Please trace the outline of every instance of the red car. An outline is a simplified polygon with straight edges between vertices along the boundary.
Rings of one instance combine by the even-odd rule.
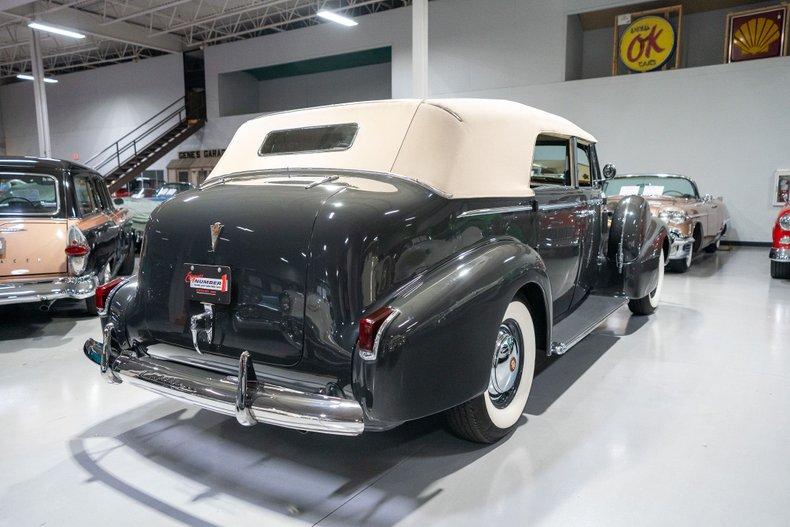
[[[778,216],[773,229],[772,246],[770,253],[771,267],[771,276],[774,278],[782,278],[786,279],[790,278],[790,203],[787,203]]]

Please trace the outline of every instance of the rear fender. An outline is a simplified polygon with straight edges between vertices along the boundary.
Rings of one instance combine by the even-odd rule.
[[[457,256],[401,288],[386,304],[398,310],[398,314],[384,330],[377,360],[368,362],[354,356],[353,390],[374,426],[384,427],[440,412],[469,400],[484,392],[489,381],[491,359],[497,331],[506,307],[526,283],[535,283],[542,289],[547,311],[546,321],[551,321],[549,286],[544,263],[532,248],[513,238],[507,237],[489,240]]]

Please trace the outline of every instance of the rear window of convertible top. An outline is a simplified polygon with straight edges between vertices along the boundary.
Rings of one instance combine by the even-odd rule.
[[[329,125],[271,131],[267,134],[259,151],[260,156],[316,152],[336,151],[350,149],[359,128],[356,123],[346,123]]]

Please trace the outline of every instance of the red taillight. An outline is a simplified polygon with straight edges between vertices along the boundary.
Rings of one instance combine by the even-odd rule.
[[[72,256],[77,257],[86,255],[90,252],[90,248],[86,245],[78,244],[72,244],[65,247],[65,252],[67,256]]]
[[[112,290],[116,288],[123,280],[123,278],[118,277],[104,284],[100,285],[96,288],[95,295],[95,301],[96,307],[100,310],[104,310],[105,306],[106,300]]]
[[[366,360],[375,360],[377,353],[377,338],[381,329],[384,324],[396,311],[392,308],[385,306],[371,313],[359,321],[359,329],[358,348],[360,357]]]

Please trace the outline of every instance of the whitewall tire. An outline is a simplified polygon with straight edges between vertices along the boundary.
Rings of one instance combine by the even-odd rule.
[[[514,300],[508,305],[499,327],[493,349],[489,382],[486,392],[475,398],[448,411],[447,420],[454,433],[462,438],[481,443],[493,443],[508,434],[517,424],[523,414],[533,381],[536,356],[536,343],[534,323],[528,307],[519,300]]]
[[[646,296],[638,299],[630,299],[628,305],[633,314],[640,315],[648,315],[653,313],[658,307],[660,300],[663,287],[665,268],[665,257],[663,248],[659,254],[658,271],[658,278],[656,288]]]

